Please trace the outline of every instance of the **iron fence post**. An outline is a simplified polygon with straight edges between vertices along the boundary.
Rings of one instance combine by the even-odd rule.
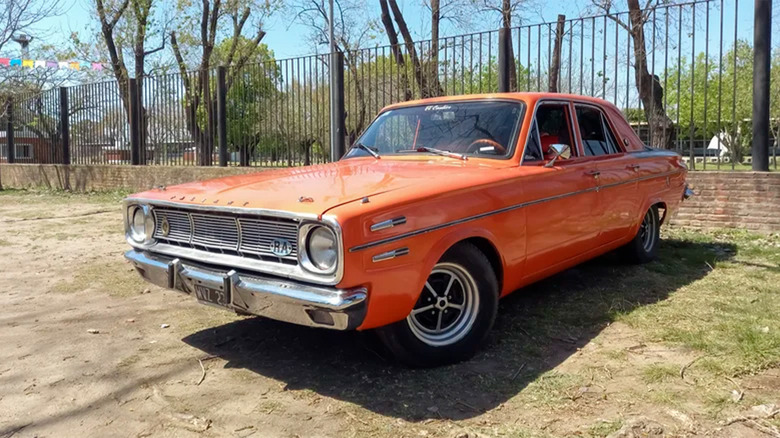
[[[754,44],[753,79],[752,131],[753,135],[752,154],[752,170],[757,171],[769,171],[769,119],[770,97],[770,71],[771,49],[771,27],[772,5],[772,0],[755,0],[754,13]]]
[[[510,59],[511,31],[512,30],[504,27],[499,30],[498,35],[498,92],[510,92],[510,71],[512,63]]]
[[[15,144],[14,135],[13,112],[13,104],[11,99],[7,102],[6,111],[7,126],[6,131],[7,155],[7,163],[12,164],[15,162]]]
[[[140,119],[140,100],[138,95],[137,80],[132,78],[128,80],[128,99],[129,103],[128,108],[129,112],[128,116],[129,120],[131,159],[131,165],[141,165],[141,158]]]
[[[228,162],[228,155],[226,116],[226,95],[227,91],[226,84],[226,66],[217,66],[217,85],[217,138],[219,150],[219,166],[226,167]]]
[[[62,155],[62,164],[70,165],[70,143],[69,122],[70,116],[69,112],[68,93],[68,87],[59,87],[60,118]]]
[[[344,54],[338,50],[330,54],[330,117],[331,161],[337,161],[345,154],[345,115],[344,70]]]

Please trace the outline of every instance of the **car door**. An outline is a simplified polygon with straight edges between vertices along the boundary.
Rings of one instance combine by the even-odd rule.
[[[594,216],[598,208],[597,184],[594,175],[596,171],[595,163],[587,157],[583,157],[576,141],[572,115],[572,105],[568,102],[552,101],[540,103],[535,112],[535,117],[524,152],[522,166],[539,166],[538,172],[529,177],[526,188],[529,204],[526,208],[527,237],[526,250],[526,277],[538,278],[546,273],[558,270],[560,265],[592,249],[600,231],[594,224]],[[571,146],[571,156],[557,159],[552,167],[547,167],[551,157],[546,148],[557,143]]]
[[[578,102],[575,106],[578,134],[585,155],[593,158],[596,168],[596,176],[598,187],[599,208],[595,219],[600,229],[597,241],[599,245],[606,245],[627,237],[636,224],[639,197],[637,193],[637,177],[640,173],[640,164],[634,156],[626,152],[618,141],[608,117],[598,106]]]

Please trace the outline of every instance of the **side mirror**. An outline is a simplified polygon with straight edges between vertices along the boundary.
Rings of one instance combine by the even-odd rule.
[[[565,144],[553,144],[549,146],[555,153],[554,157],[544,166],[547,167],[552,167],[557,159],[560,157],[567,159],[571,156],[570,150],[570,146]]]

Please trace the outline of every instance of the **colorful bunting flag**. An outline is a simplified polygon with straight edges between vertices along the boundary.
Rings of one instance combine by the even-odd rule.
[[[4,66],[30,68],[43,68],[60,69],[83,70],[101,71],[109,67],[109,64],[97,62],[81,61],[64,61],[42,60],[37,60],[1,57],[0,58],[0,66]]]

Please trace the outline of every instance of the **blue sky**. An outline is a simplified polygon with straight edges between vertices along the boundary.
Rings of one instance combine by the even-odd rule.
[[[43,22],[32,32],[39,37],[37,43],[47,43],[61,46],[69,44],[69,35],[73,30],[85,34],[96,25],[92,18],[92,0],[66,0],[63,5],[64,11],[62,15],[50,18]],[[300,23],[289,23],[289,18],[278,15],[268,20],[266,25],[268,34],[263,41],[275,52],[277,58],[285,58],[314,53],[314,49],[305,37],[309,30]],[[570,17],[577,17],[590,6],[590,1],[548,0],[541,7],[532,8],[524,15],[524,24],[555,20],[558,13],[563,13]],[[752,39],[753,0],[725,0],[724,22],[733,26],[734,3],[738,1],[739,34],[740,38]],[[424,34],[429,27],[426,9],[421,6],[421,0],[400,0],[399,4],[403,9],[410,28],[418,35]],[[474,22],[468,31],[489,30],[498,28],[498,16],[491,19],[485,18]],[[462,34],[464,29],[458,29],[450,23],[443,23],[442,36]],[[375,16],[379,16],[378,4],[372,0],[369,4]],[[714,0],[711,19],[716,18],[718,1]],[[16,47],[7,46],[6,52],[0,56],[10,56]],[[386,38],[381,36],[377,43],[386,44]],[[780,0],[775,0],[775,10],[780,9]],[[775,30],[774,35],[780,34],[780,30]],[[776,28],[779,20],[774,20]]]

